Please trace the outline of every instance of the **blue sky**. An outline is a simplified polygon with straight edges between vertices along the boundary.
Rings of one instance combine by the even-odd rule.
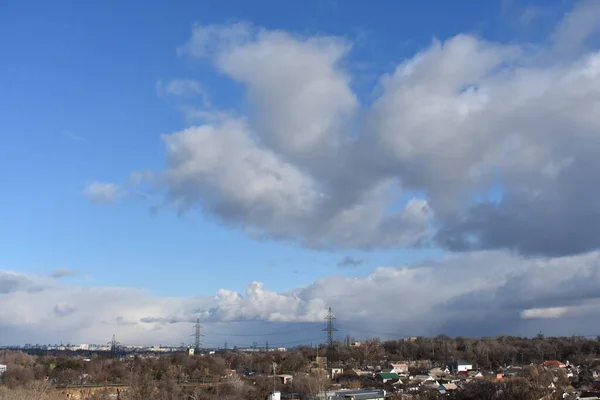
[[[419,271],[443,271],[455,264],[473,288],[485,281],[485,268],[471,270],[473,261],[496,266],[501,258],[507,275],[534,256],[549,262],[557,257],[585,257],[600,246],[581,226],[596,229],[596,197],[586,175],[597,156],[591,132],[596,132],[594,57],[598,52],[596,6],[590,1],[375,1],[162,1],[98,2],[9,0],[0,5],[0,180],[2,184],[0,218],[0,269],[41,281],[61,268],[77,272],[60,279],[66,287],[143,289],[151,299],[213,297],[222,289],[243,295],[253,280],[275,294],[293,290],[307,295],[298,306],[298,321],[321,320],[308,311],[346,296],[324,291],[327,282],[351,287],[392,274],[403,285],[409,281],[397,267],[408,266]],[[315,127],[336,138],[339,119],[351,144],[330,153],[326,139],[307,151],[297,139]],[[248,318],[246,303],[239,315],[220,304],[209,318],[279,321],[277,312],[258,310]],[[331,85],[313,99],[295,98],[295,83]],[[521,305],[527,318],[554,316],[543,300]],[[99,204],[88,191],[96,183],[116,197]],[[243,175],[255,164],[234,164],[239,155],[251,154],[262,169]],[[153,177],[139,187],[132,184],[132,173],[151,170]],[[259,174],[271,168],[281,171],[282,187]],[[151,317],[190,319],[166,308]],[[216,167],[202,164],[220,149],[226,149]],[[497,150],[511,146],[518,150],[508,163]],[[241,26],[243,39],[231,46],[227,36]],[[298,57],[298,72],[284,60],[288,50]],[[189,110],[208,112],[214,121],[194,119]],[[299,113],[274,108],[289,101]],[[235,182],[235,176],[257,177],[257,181]],[[423,332],[442,328],[424,323]],[[466,297],[457,283],[455,297]],[[181,214],[175,204],[190,206]],[[382,332],[395,329],[393,319]],[[273,74],[273,85],[261,75]],[[54,296],[64,310],[67,301]],[[273,57],[269,45],[282,53]],[[586,75],[587,83],[572,77]]]
[[[122,182],[136,169],[160,169],[165,163],[160,135],[182,129],[187,125],[180,112],[157,95],[157,81],[178,78],[201,80],[210,93],[212,101],[225,108],[239,108],[241,88],[223,79],[208,66],[178,57],[175,50],[189,38],[193,23],[223,23],[232,20],[247,20],[272,29],[340,35],[359,40],[354,62],[366,62],[378,74],[427,44],[434,36],[446,37],[465,30],[497,33],[499,3],[485,8],[478,1],[466,2],[430,13],[434,3],[420,2],[400,7],[392,1],[375,7],[359,2],[316,1],[291,4],[269,1],[253,4],[243,1],[205,2],[112,2],[88,3],[62,2],[5,2],[1,28],[4,40],[0,49],[5,56],[1,68],[4,93],[0,101],[3,112],[0,143],[5,199],[0,218],[11,230],[2,230],[0,241],[5,244],[1,262],[3,266],[25,272],[46,272],[61,268],[80,270],[96,284],[148,287],[164,295],[211,293],[223,286],[241,290],[250,280],[264,280],[272,290],[286,290],[325,275],[363,273],[378,265],[395,265],[438,256],[438,251],[328,252],[304,250],[293,244],[268,241],[258,242],[197,214],[180,217],[171,210],[163,210],[153,217],[146,204],[133,200],[105,208],[88,202],[80,193],[85,182],[100,180]],[[346,254],[365,261],[355,269],[340,269],[336,265]]]

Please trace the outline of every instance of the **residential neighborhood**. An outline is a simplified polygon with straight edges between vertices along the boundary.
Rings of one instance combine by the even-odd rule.
[[[289,399],[326,400],[352,399],[359,400],[404,399],[427,400],[435,399],[474,400],[489,396],[500,399],[592,399],[600,397],[600,341],[586,338],[533,338],[503,337],[479,339],[445,337],[406,339],[385,342],[378,339],[366,339],[358,346],[319,347],[301,346],[280,351],[245,349],[200,349],[196,352],[181,351],[161,352],[124,347],[118,351],[8,349],[0,351],[0,392],[25,390],[36,382],[45,385],[57,398],[104,399],[128,399],[136,393],[149,390],[156,393],[156,399],[189,399],[192,393],[199,399],[224,399],[285,400]],[[435,357],[421,358],[405,356],[440,347]],[[564,354],[560,359],[544,357],[544,353],[551,355]],[[169,387],[170,394],[160,394]],[[502,397],[503,393],[511,393],[511,397]],[[516,397],[515,393],[523,393],[523,397]],[[479,349],[473,353],[465,349]]]

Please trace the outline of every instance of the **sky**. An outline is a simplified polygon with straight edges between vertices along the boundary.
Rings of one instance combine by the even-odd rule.
[[[421,2],[312,0],[300,2],[255,1],[100,2],[8,0],[0,5],[0,154],[0,345],[31,343],[105,343],[115,334],[123,344],[177,344],[189,341],[196,318],[203,322],[206,347],[269,341],[273,346],[324,342],[324,316],[332,306],[340,336],[393,338],[444,333],[467,336],[506,334],[593,335],[600,333],[598,284],[600,280],[600,195],[595,172],[600,166],[600,1],[499,1]]]

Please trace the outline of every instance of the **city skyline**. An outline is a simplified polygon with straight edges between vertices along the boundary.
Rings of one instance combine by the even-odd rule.
[[[357,337],[456,336],[534,335],[541,331],[551,336],[590,335],[600,332],[598,286],[600,282],[600,190],[595,183],[600,147],[600,2],[591,0],[558,2],[466,1],[458,3],[381,1],[375,4],[321,0],[294,3],[227,1],[91,3],[10,2],[0,14],[0,34],[9,39],[0,44],[1,64],[0,180],[3,184],[0,238],[0,346],[62,341],[103,343],[115,335],[124,343],[180,343],[191,339],[193,323],[199,318],[207,345],[281,332],[280,343],[326,338],[322,331],[331,306],[341,333]]]

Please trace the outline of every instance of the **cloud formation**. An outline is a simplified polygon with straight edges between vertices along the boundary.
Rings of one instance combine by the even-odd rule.
[[[73,276],[77,274],[78,272],[74,270],[66,268],[58,268],[51,273],[52,278],[60,278]]]
[[[362,105],[352,88],[352,77],[344,67],[350,58],[352,44],[340,37],[306,37],[244,24],[196,26],[189,40],[178,53],[210,62],[216,70],[245,87],[249,106],[247,115],[235,115],[215,110],[203,111],[203,124],[163,136],[169,165],[162,174],[169,200],[183,212],[197,207],[254,236],[293,240],[312,248],[382,248],[438,245],[454,251],[509,249],[525,254],[557,256],[583,253],[600,247],[600,239],[592,233],[600,229],[600,193],[592,172],[600,168],[599,147],[595,135],[600,127],[600,54],[586,49],[587,40],[598,26],[600,7],[588,1],[581,3],[559,23],[546,44],[536,46],[490,42],[464,33],[432,44],[380,78],[375,101]]]
[[[346,256],[336,264],[340,267],[347,268],[351,268],[359,266],[364,261],[361,259],[359,259],[348,256]]]
[[[91,202],[96,203],[114,203],[125,195],[127,192],[118,185],[113,183],[95,181],[90,183],[84,188],[83,193]]]
[[[455,335],[481,335],[500,334],[534,335],[542,328],[547,335],[593,334],[598,331],[597,321],[600,316],[600,297],[597,288],[600,283],[600,252],[556,258],[525,258],[500,251],[482,251],[448,256],[440,261],[414,265],[377,268],[367,275],[358,277],[332,276],[320,279],[308,285],[280,293],[270,291],[260,282],[249,283],[244,294],[221,288],[214,296],[180,298],[151,296],[145,289],[79,286],[46,277],[8,272],[0,272],[0,326],[3,344],[27,341],[67,340],[84,343],[108,341],[114,332],[122,343],[179,343],[190,338],[191,325],[199,317],[204,324],[207,344],[221,345],[226,339],[231,344],[266,340],[258,333],[254,339],[247,339],[250,332],[260,332],[266,336],[279,332],[294,331],[276,339],[295,343],[325,340],[321,331],[328,306],[333,308],[340,335],[351,334],[357,337],[381,336],[385,338],[445,333]]]
[[[203,85],[199,82],[187,79],[174,79],[166,81],[159,80],[156,85],[156,89],[159,97],[171,97],[188,98],[199,97],[201,100],[204,107],[210,107],[210,100]]]

